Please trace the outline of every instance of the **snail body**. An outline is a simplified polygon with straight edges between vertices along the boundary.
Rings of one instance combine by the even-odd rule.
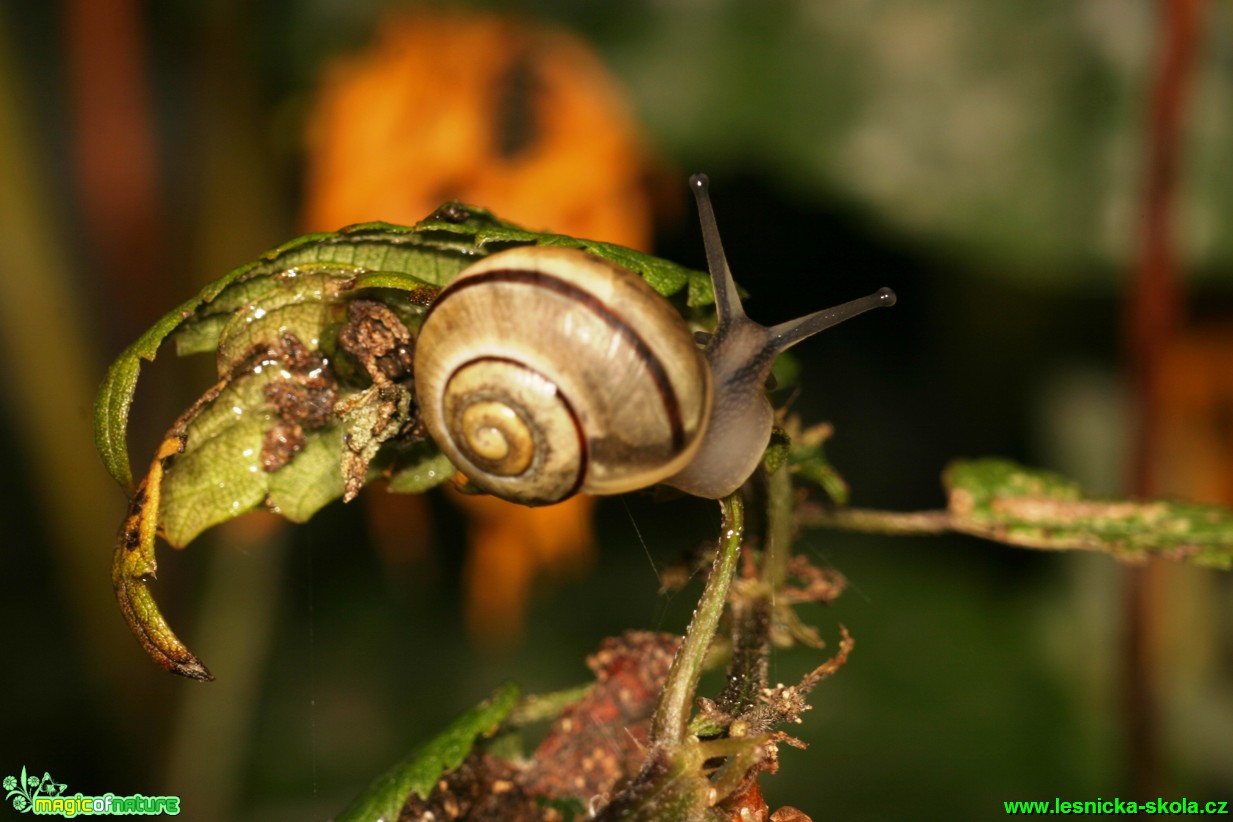
[[[533,505],[557,502],[575,493],[615,494],[663,483],[700,497],[717,498],[733,493],[753,473],[769,440],[774,415],[763,388],[777,354],[802,339],[871,308],[894,303],[890,289],[781,325],[766,328],[746,318],[722,250],[703,174],[690,179],[698,201],[719,323],[703,350],[675,309],[637,274],[580,250],[539,246],[518,247],[490,255],[464,270],[438,297],[424,321],[416,342],[415,385],[422,421],[448,458],[480,489],[510,500]]]

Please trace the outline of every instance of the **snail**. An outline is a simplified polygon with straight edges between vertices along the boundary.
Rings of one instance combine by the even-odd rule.
[[[550,504],[578,493],[617,494],[662,483],[696,496],[717,499],[731,494],[753,474],[770,439],[774,416],[764,388],[776,355],[802,340],[872,308],[894,305],[896,295],[889,289],[776,326],[765,327],[746,317],[725,258],[704,175],[689,178],[697,202],[718,317],[716,329],[701,349],[679,313],[640,277],[618,265],[576,249],[526,245],[495,253],[470,266],[442,291],[424,319],[416,344],[415,389],[424,426],[452,463],[480,490],[529,505]]]

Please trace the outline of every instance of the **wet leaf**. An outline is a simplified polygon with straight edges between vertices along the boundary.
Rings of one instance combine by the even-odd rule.
[[[572,237],[567,235],[531,232],[508,223],[501,222],[486,212],[471,208],[472,217],[463,221],[431,220],[418,224],[426,229],[472,237],[477,249],[497,245],[501,247],[530,244],[581,249],[618,264],[641,276],[663,296],[672,296],[688,286],[687,297],[689,306],[713,304],[713,294],[709,275],[621,245]]]
[[[264,388],[270,382],[258,373],[236,378],[187,428],[188,436],[185,449],[164,472],[160,525],[169,544],[179,547],[187,544],[206,528],[257,508],[267,508],[299,523],[308,520],[319,508],[343,495],[343,483],[339,465],[344,430],[337,426],[304,433],[304,445],[286,465],[275,471],[265,471],[262,465],[263,442],[274,415],[261,410],[264,404]]]
[[[411,274],[418,283],[438,284],[451,278],[468,263],[474,251],[418,234],[414,228],[373,223],[354,226],[336,233],[305,235],[264,254],[258,261],[239,267],[203,288],[199,293],[169,312],[119,356],[110,368],[95,403],[96,445],[110,474],[125,487],[133,484],[126,442],[127,421],[142,361],[153,361],[163,341],[176,333],[181,354],[214,349],[224,328],[235,319],[237,312],[259,310],[258,302],[304,268],[327,263],[319,268],[335,272],[340,280],[392,266],[395,274]]]

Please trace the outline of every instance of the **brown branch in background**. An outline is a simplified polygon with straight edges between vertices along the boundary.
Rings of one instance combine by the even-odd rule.
[[[1143,216],[1141,255],[1126,314],[1127,347],[1132,377],[1136,431],[1132,449],[1131,493],[1148,498],[1157,492],[1152,462],[1160,436],[1156,386],[1161,376],[1161,355],[1182,320],[1184,290],[1174,242],[1174,202],[1180,164],[1184,105],[1200,29],[1203,0],[1160,0],[1160,48],[1148,115],[1142,212]],[[1151,566],[1129,572],[1124,615],[1125,642],[1123,707],[1128,738],[1128,773],[1131,789],[1141,795],[1156,794],[1159,774],[1155,672],[1149,640],[1149,629],[1156,619],[1151,597],[1153,570]]]
[[[1185,293],[1174,243],[1174,204],[1181,150],[1183,108],[1199,27],[1199,13],[1204,0],[1161,0],[1162,17],[1160,54],[1147,125],[1142,213],[1143,217],[1139,266],[1127,307],[1127,343],[1129,360],[1135,382],[1135,402],[1140,416],[1133,451],[1132,493],[1143,498],[1157,494],[1151,463],[1156,435],[1157,418],[1151,397],[1159,374],[1160,354],[1180,323]]]
[[[159,315],[172,300],[163,271],[166,229],[162,215],[152,108],[147,82],[149,72],[139,4],[133,0],[69,0],[65,5],[65,38],[72,122],[72,148],[82,217],[92,255],[84,263],[96,267],[104,280],[96,293],[110,295],[111,327],[103,329],[119,347],[130,338],[133,330]]]

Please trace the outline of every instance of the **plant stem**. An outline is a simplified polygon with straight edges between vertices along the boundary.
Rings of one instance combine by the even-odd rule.
[[[793,524],[793,505],[791,477],[786,465],[781,465],[779,469],[769,473],[767,480],[767,537],[763,559],[762,578],[772,591],[778,590],[786,580],[791,551]]]
[[[928,535],[945,533],[955,528],[952,516],[948,510],[937,510],[917,512],[899,512],[853,508],[823,508],[815,506],[805,506],[799,513],[801,524],[808,527],[828,527],[854,531],[878,533],[893,535]]]
[[[687,736],[690,710],[707,651],[715,634],[726,603],[728,592],[735,572],[744,530],[743,506],[739,491],[720,501],[722,515],[720,539],[716,558],[683,643],[674,659],[652,721],[649,741],[654,748],[679,745]]]
[[[518,727],[555,719],[570,705],[581,699],[593,686],[588,684],[545,694],[526,696],[511,712],[507,721],[511,726]]]

